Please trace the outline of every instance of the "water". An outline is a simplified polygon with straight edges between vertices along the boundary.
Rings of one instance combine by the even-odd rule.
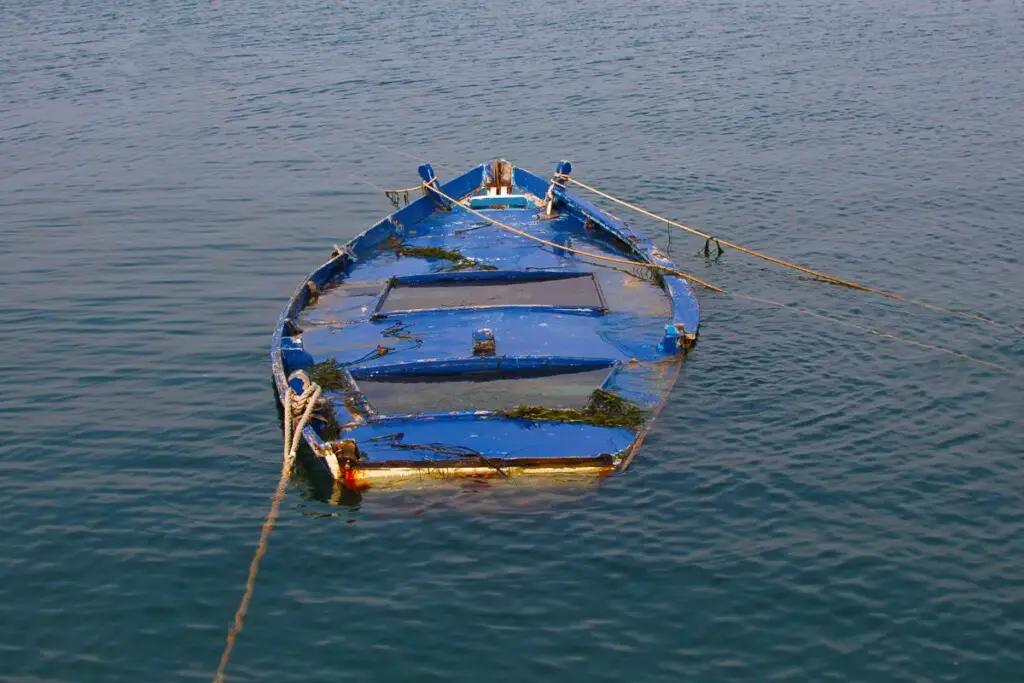
[[[272,326],[289,292],[331,249],[389,211],[379,188],[414,185],[416,158],[430,159],[446,175],[497,155],[544,174],[571,158],[580,177],[696,226],[777,255],[943,306],[977,310],[1014,325],[1024,320],[1021,217],[1024,213],[1024,10],[1019,3],[915,0],[633,3],[409,1],[393,3],[9,1],[0,6],[0,289],[3,299],[0,602],[0,679],[14,681],[209,680],[216,666],[279,469],[280,436],[270,390],[267,350]],[[1024,671],[1024,472],[1021,419],[1024,342],[1021,333],[803,280],[730,251],[714,265],[693,254],[702,245],[678,232],[670,244],[680,266],[725,288],[967,353],[1014,369],[1016,375],[757,301],[702,293],[703,337],[634,468],[595,491],[468,491],[334,505],[299,479],[290,486],[228,674],[238,681],[810,681],[1016,681]],[[667,249],[664,226],[635,221]]]

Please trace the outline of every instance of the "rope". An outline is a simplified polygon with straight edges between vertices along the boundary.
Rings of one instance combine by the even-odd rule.
[[[407,188],[402,188],[385,190],[385,192],[392,193],[403,193],[407,194],[415,191],[421,189],[421,185],[418,185]]]
[[[936,305],[837,278],[771,257],[724,240],[715,240],[737,250],[783,266],[792,268],[841,285],[918,305],[927,309],[954,315],[967,319],[1013,330],[1017,332],[1024,332],[1024,326],[1007,324],[983,316]],[[558,176],[553,184],[564,189],[565,185],[557,180],[565,180],[614,202],[672,226],[702,237],[707,240],[714,238],[710,235],[666,218],[661,217],[623,200],[619,199],[568,176]],[[426,163],[424,158],[363,138],[349,137],[333,130],[332,134],[357,142],[367,144],[410,159]],[[370,182],[359,175],[349,177],[387,194],[388,190]],[[334,162],[314,150],[307,148],[308,152],[334,167]],[[454,167],[434,162],[436,167],[458,172]],[[715,291],[722,291],[695,279],[690,278]],[[270,138],[275,142],[283,146],[284,141],[276,138]]]
[[[794,269],[828,281],[855,289],[879,294],[888,298],[899,299],[904,298],[899,295],[877,289],[851,281],[842,279],[789,262],[781,260],[728,241],[721,239],[648,211],[638,206],[612,196],[572,178],[562,175],[562,179],[577,185],[600,196],[652,218],[699,236],[707,240],[722,244],[737,250],[773,263]]]
[[[321,387],[311,381],[303,371],[297,371],[288,379],[299,378],[303,384],[303,391],[297,394],[289,384],[284,400],[284,449],[281,475],[272,499],[271,508],[263,524],[255,553],[251,561],[245,591],[234,618],[234,622],[227,635],[225,648],[213,681],[217,683],[223,683],[225,678],[224,673],[238,636],[242,629],[252,596],[260,562],[266,551],[268,538],[275,524],[279,513],[280,505],[285,495],[287,483],[291,475],[303,430],[308,423],[322,392]],[[293,429],[292,416],[301,413],[302,416]]]
[[[419,185],[408,188],[388,189],[383,190],[385,195],[395,208],[399,208],[401,200],[404,200],[405,205],[410,204],[409,193],[420,189]]]
[[[437,188],[437,183],[424,184],[424,187],[469,212],[508,231],[549,246],[599,260],[636,266],[644,266],[662,270],[693,281],[719,293],[729,294],[736,297],[779,306],[824,319],[835,323],[890,340],[904,342],[918,347],[937,351],[1015,375],[1020,374],[1007,366],[976,358],[965,353],[948,348],[916,341],[889,333],[851,323],[805,309],[791,307],[762,299],[724,290],[680,271],[661,266],[600,255],[573,249],[551,242],[504,224],[492,218],[461,204]],[[894,294],[892,298],[904,298]],[[675,224],[665,219],[661,219],[670,224]],[[865,291],[877,291],[869,289]]]
[[[890,299],[901,300],[932,310],[951,314],[968,319],[1014,330],[1021,331],[1021,327],[999,322],[983,316],[956,310],[908,298],[902,295],[867,286],[856,282],[839,278],[761,253],[726,240],[717,238],[711,235],[653,213],[633,204],[613,196],[568,176],[560,175],[557,180],[567,181],[611,201],[649,217],[706,239],[705,251],[711,241],[767,261],[802,272],[833,283],[851,288],[876,294]]]
[[[512,233],[554,248],[586,257],[604,261],[661,270],[697,283],[712,291],[721,293],[725,291],[696,277],[675,269],[651,263],[636,261],[587,252],[546,240],[500,222],[482,213],[460,203],[442,191],[433,182],[429,184],[424,183],[423,187],[474,215],[503,229]]]

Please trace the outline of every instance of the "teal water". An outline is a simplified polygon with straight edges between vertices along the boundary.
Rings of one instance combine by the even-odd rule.
[[[908,1],[517,2],[184,2],[7,0],[0,7],[0,278],[3,303],[0,415],[0,680],[24,682],[211,680],[280,467],[280,435],[269,382],[268,344],[273,325],[288,294],[332,249],[390,211],[379,187],[412,186],[420,157],[449,174],[498,155],[542,174],[571,158],[577,176],[700,228],[805,264],[943,306],[978,311],[1017,326],[1024,320],[1024,10],[1017,1]],[[806,281],[731,251],[714,264],[694,254],[702,244],[676,233],[670,247],[681,269],[770,303],[702,292],[703,333],[654,432],[629,472],[589,491],[451,490],[430,495],[374,496],[339,506],[299,478],[291,483],[228,674],[237,681],[1019,681],[1024,673],[1024,442],[1021,332]],[[799,312],[800,308],[1008,366],[1010,373]],[[665,226],[634,221],[668,249]]]

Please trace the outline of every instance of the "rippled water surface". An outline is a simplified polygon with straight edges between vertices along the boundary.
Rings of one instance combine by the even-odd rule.
[[[211,680],[280,468],[280,434],[269,381],[269,333],[288,294],[332,249],[390,211],[380,189],[414,184],[417,159],[431,159],[445,176],[497,155],[546,175],[560,158],[572,159],[577,176],[702,229],[814,267],[945,307],[977,311],[1014,326],[1024,322],[1024,8],[1010,0],[571,2],[192,2],[6,0],[0,7],[0,287],[3,303],[0,415],[0,679],[24,682]],[[701,242],[637,219],[685,269],[747,298],[702,292],[703,333],[654,432],[630,471],[595,490],[451,489],[430,495],[376,496],[338,506],[298,477],[289,488],[228,673],[238,681],[1020,681],[1024,671],[1024,435],[1021,421],[1024,333],[810,281],[730,250],[715,264],[695,254]],[[871,333],[872,329],[967,354],[1004,369]]]

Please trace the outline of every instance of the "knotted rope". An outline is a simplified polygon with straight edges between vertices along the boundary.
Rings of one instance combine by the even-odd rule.
[[[290,375],[284,403],[284,450],[283,457],[289,474],[294,461],[304,428],[310,419],[322,392],[321,387],[310,380],[307,374],[300,370]],[[292,379],[297,379],[302,383],[303,389],[301,393],[296,393],[289,384]],[[301,418],[293,430],[292,417],[301,413]]]
[[[263,524],[256,551],[251,561],[245,591],[231,627],[228,632],[225,647],[213,683],[223,683],[225,678],[224,673],[245,618],[252,596],[261,558],[265,554],[269,535],[273,528],[279,513],[280,505],[284,497],[288,480],[291,475],[304,428],[308,423],[322,393],[321,387],[309,379],[305,372],[297,371],[290,376],[284,399],[284,449],[281,475],[273,497],[271,508]],[[302,392],[297,392],[289,385],[292,379],[298,379],[302,384]],[[301,418],[293,426],[292,417],[300,414]]]

